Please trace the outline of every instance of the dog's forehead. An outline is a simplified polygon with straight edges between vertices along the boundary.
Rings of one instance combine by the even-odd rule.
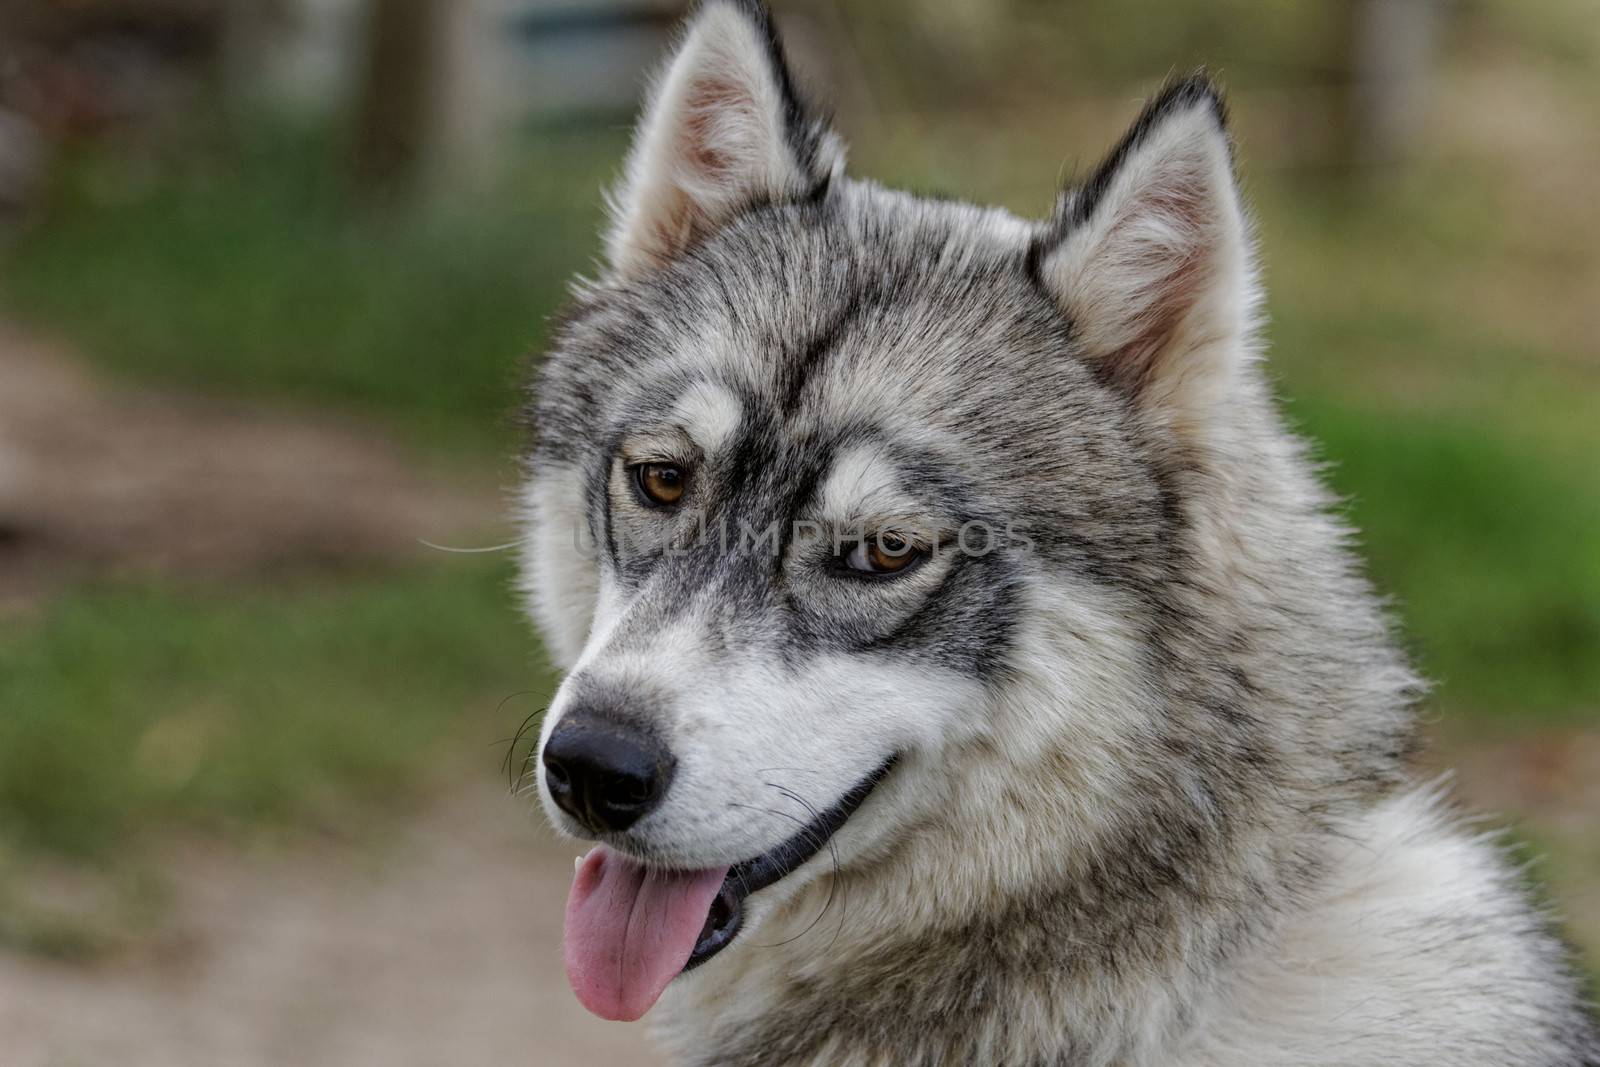
[[[640,285],[599,291],[571,322],[540,383],[538,449],[542,458],[568,462],[583,452],[614,452],[630,435],[659,429],[682,433],[707,457],[731,448],[769,480],[781,472],[818,490],[849,447],[866,440],[886,458],[871,469],[877,480],[927,481],[935,467],[988,496],[1011,498],[1023,486],[1079,481],[1072,473],[1106,463],[1126,467],[1125,444],[1118,441],[1122,407],[1075,353],[1071,325],[1030,274],[1028,252],[1038,227],[999,210],[921,198],[849,180],[822,203],[756,209]]]
[[[663,330],[631,385],[639,395],[653,395],[714,440],[724,438],[744,417],[809,418],[817,425],[898,423],[928,431],[970,425],[972,413],[1022,410],[1039,393],[1035,387],[1073,371],[1064,357],[1070,334],[1066,321],[1028,276],[1027,255],[1035,226],[997,209],[913,197],[853,182],[825,206],[803,205],[759,211],[708,241],[651,287],[646,316]]]

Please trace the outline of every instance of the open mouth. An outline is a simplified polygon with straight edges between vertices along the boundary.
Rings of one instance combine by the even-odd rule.
[[[566,912],[565,960],[568,977],[580,1001],[594,1014],[613,1020],[635,1020],[650,1009],[673,977],[710,959],[733,942],[743,924],[743,899],[792,873],[819,852],[889,772],[895,760],[892,756],[789,838],[763,854],[728,867],[693,870],[657,870],[601,844],[579,861]]]

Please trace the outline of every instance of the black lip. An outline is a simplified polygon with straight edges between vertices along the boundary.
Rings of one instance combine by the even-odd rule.
[[[792,836],[768,852],[735,865],[731,868],[713,904],[704,929],[683,969],[687,971],[710,959],[734,940],[742,926],[742,902],[744,898],[775,883],[795,870],[819,852],[887,775],[898,758],[892,756],[880,766],[844,793],[833,806],[819,814]]]

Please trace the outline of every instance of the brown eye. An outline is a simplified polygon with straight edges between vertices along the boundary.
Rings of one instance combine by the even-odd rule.
[[[658,507],[670,506],[680,501],[686,489],[688,475],[684,468],[671,463],[647,463],[637,465],[633,468],[636,486],[642,499],[647,506]]]
[[[925,558],[927,553],[906,538],[893,532],[885,531],[856,543],[844,557],[845,566],[852,571],[864,574],[882,575],[893,574],[908,570]]]

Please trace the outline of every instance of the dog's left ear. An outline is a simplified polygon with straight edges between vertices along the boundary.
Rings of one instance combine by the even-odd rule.
[[[1225,397],[1236,367],[1248,357],[1256,294],[1248,226],[1237,191],[1220,93],[1204,75],[1198,75],[1168,86],[1147,107],[1130,131],[1089,179],[1065,195],[1050,228],[1034,250],[1036,275],[1068,315],[1076,335],[1107,378],[1174,422],[1188,422]]]
[[[623,180],[611,197],[613,225],[606,238],[612,274],[625,280],[647,275],[752,205],[803,199],[822,192],[843,162],[843,145],[829,129],[809,116],[798,97],[769,14],[761,0],[701,0],[679,47],[654,87],[637,130]]]

